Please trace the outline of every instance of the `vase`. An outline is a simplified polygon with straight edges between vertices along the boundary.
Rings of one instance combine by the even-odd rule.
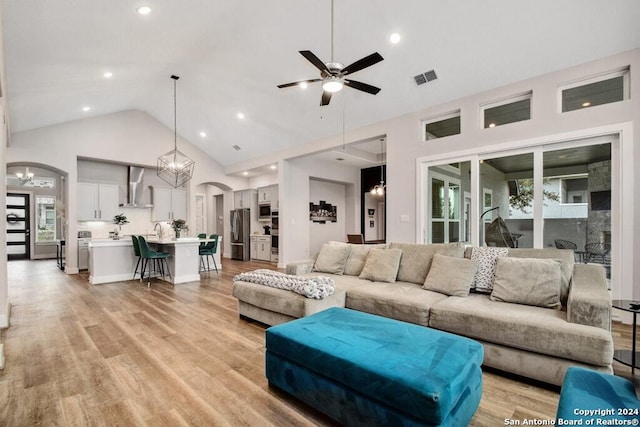
[[[175,235],[176,239],[179,239],[180,237],[180,230],[175,229],[177,230],[175,230]]]

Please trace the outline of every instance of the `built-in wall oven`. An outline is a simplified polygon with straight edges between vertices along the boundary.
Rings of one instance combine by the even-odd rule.
[[[279,231],[278,222],[279,220],[278,211],[273,211],[271,214],[271,260],[277,262],[279,253]]]

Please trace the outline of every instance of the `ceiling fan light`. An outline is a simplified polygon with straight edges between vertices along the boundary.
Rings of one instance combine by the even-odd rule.
[[[343,83],[339,78],[335,77],[330,78],[324,82],[322,86],[324,91],[331,93],[334,93],[339,91],[343,89],[344,84]]]

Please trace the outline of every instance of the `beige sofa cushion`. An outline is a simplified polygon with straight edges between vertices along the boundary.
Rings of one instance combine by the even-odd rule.
[[[429,316],[429,310],[432,305],[447,298],[445,294],[424,290],[420,285],[403,282],[390,283],[372,282],[364,282],[365,284],[348,290],[345,307],[406,322],[428,326]]]
[[[314,265],[313,271],[327,273],[342,275],[344,271],[347,259],[351,250],[350,245],[338,245],[326,244],[322,246]]]
[[[430,307],[429,326],[442,330],[471,338],[534,352],[578,361],[599,366],[608,366],[612,364],[613,346],[611,333],[603,329],[567,322],[566,312],[538,307],[491,301],[488,295],[478,294],[471,294],[466,298],[450,297]]]
[[[462,257],[464,252],[464,246],[458,243],[436,244],[391,243],[390,248],[398,249],[402,250],[402,257],[398,271],[397,281],[409,282],[423,285],[432,262],[433,255],[437,253],[448,256],[457,257]]]
[[[499,257],[496,261],[495,278],[490,299],[494,301],[501,301],[550,308],[561,308],[560,298],[561,266],[562,261],[536,258],[517,258]]]
[[[402,251],[398,249],[379,249],[375,248],[370,250],[364,267],[359,277],[361,279],[384,282],[395,282],[402,253]]]
[[[233,283],[233,289],[232,294],[239,300],[252,305],[272,312],[279,313],[295,318],[303,317],[331,307],[344,307],[346,294],[344,290],[336,288],[335,292],[331,295],[323,299],[312,299],[288,290],[279,289],[248,282],[238,281]]]
[[[423,288],[429,290],[442,293],[447,295],[464,297],[468,295],[472,283],[477,269],[477,264],[473,261],[465,258],[451,257],[436,253],[433,257],[432,263],[426,279]]]
[[[370,250],[374,248],[381,249],[386,246],[382,244],[378,245],[356,244],[351,244],[351,251],[346,263],[344,273],[345,275],[358,276],[360,275],[365,265]]]
[[[574,261],[574,253],[572,250],[551,248],[540,249],[526,248],[511,248],[510,247],[508,257],[527,258],[552,259],[562,260],[561,269],[561,284],[560,299],[563,306],[566,306],[573,271]]]

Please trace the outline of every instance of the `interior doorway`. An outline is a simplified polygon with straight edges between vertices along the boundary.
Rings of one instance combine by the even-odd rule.
[[[30,245],[30,198],[29,194],[19,193],[7,193],[6,204],[6,227],[7,255],[9,260],[22,259],[30,259],[31,252]]]

